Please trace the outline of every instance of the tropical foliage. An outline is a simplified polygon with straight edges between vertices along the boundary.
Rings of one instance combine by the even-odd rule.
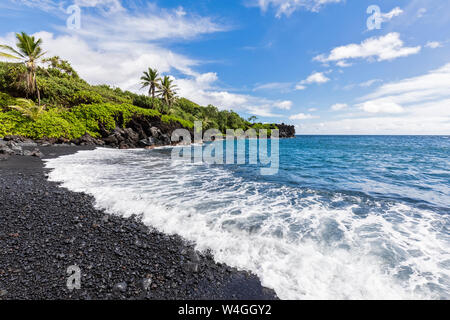
[[[0,45],[0,49],[4,49],[4,52],[0,52],[0,56],[10,59],[18,60],[25,64],[26,68],[26,73],[23,74],[25,82],[26,94],[32,94],[37,93],[38,102],[40,106],[40,96],[36,78],[36,74],[37,64],[44,54],[41,45],[42,39],[36,40],[34,36],[30,36],[23,32],[16,34],[17,42],[16,44],[17,50],[7,45]]]
[[[204,129],[216,128],[225,133],[227,129],[243,129],[254,128],[275,129],[275,125],[252,123],[242,118],[233,111],[221,110],[211,105],[203,107],[185,98],[177,97],[177,89],[172,77],[166,76],[160,78],[157,70],[149,68],[141,78],[141,84],[149,90],[147,95],[141,95],[105,85],[91,85],[79,77],[68,61],[63,60],[59,57],[42,58],[41,40],[22,33],[17,35],[17,50],[4,45],[0,46],[3,51],[0,56],[10,59],[18,60],[18,63],[0,62],[0,137],[7,135],[20,135],[37,139],[46,137],[74,139],[88,133],[95,137],[100,136],[100,124],[104,129],[112,130],[117,126],[125,127],[134,115],[139,115],[159,118],[162,122],[171,123],[176,122],[187,128],[192,128],[195,121],[201,121]]]
[[[142,88],[149,87],[149,90],[148,95],[152,97],[154,99],[155,97],[156,89],[159,89],[160,87],[159,83],[161,79],[159,77],[158,71],[155,69],[149,68],[149,70],[144,72],[144,76],[141,77],[142,84]]]
[[[34,103],[33,101],[26,99],[19,98],[15,101],[19,104],[17,105],[13,105],[9,106],[9,108],[14,109],[18,111],[24,116],[29,118],[32,120],[36,121],[41,115],[44,111],[45,107],[44,105],[39,106]]]
[[[173,80],[168,76],[164,76],[164,78],[160,80],[160,83],[158,93],[165,103],[167,105],[170,107],[172,106],[176,96],[176,91],[177,86],[173,84]]]

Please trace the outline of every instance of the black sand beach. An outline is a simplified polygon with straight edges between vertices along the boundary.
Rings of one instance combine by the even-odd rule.
[[[196,253],[192,246],[176,236],[168,236],[150,229],[135,218],[128,219],[109,215],[93,208],[93,198],[87,195],[71,192],[47,180],[42,160],[36,157],[14,156],[0,163],[0,300],[23,299],[248,299],[278,299],[273,291],[262,287],[258,278],[254,275],[215,263],[209,255]],[[70,291],[66,285],[68,277],[67,268],[75,264],[81,268],[81,289]],[[45,157],[56,157],[92,147],[51,147],[39,147]]]

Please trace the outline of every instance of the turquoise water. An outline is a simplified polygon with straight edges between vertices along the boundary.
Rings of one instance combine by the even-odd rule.
[[[379,136],[299,136],[293,139],[280,140],[280,164],[278,175],[262,176],[257,165],[220,165],[194,164],[190,161],[171,161],[171,148],[152,150],[126,150],[98,149],[50,160],[46,165],[52,169],[49,179],[61,182],[71,190],[87,192],[95,197],[97,206],[111,213],[126,216],[142,214],[145,223],[169,234],[177,234],[196,244],[199,250],[211,250],[216,260],[257,274],[265,286],[273,288],[282,299],[450,299],[450,141],[449,137]]]
[[[280,171],[275,177],[265,177],[257,174],[258,167],[250,166],[243,168],[228,168],[248,179],[256,178],[261,181],[267,181],[302,188],[311,188],[328,192],[341,192],[347,194],[357,194],[369,198],[400,201],[413,204],[418,207],[434,208],[443,213],[450,213],[450,138],[445,136],[313,136],[298,136],[294,139],[288,139],[280,140]]]

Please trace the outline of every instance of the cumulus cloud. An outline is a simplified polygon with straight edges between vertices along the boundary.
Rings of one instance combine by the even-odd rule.
[[[44,48],[48,51],[48,56],[57,55],[69,61],[84,79],[93,84],[105,84],[136,92],[141,92],[139,80],[142,72],[150,66],[156,68],[162,73],[178,73],[175,81],[179,88],[179,94],[203,105],[212,104],[220,108],[238,110],[264,117],[281,116],[272,110],[289,110],[293,102],[273,100],[235,93],[222,89],[217,85],[218,75],[213,72],[200,73],[195,70],[202,62],[166,48],[161,40],[169,38],[173,41],[178,39],[185,40],[211,33],[228,30],[227,26],[219,25],[208,17],[201,17],[188,13],[181,7],[170,10],[159,9],[155,4],[136,12],[123,8],[121,0],[76,0],[75,3],[83,7],[89,6],[96,9],[82,12],[82,30],[69,30],[61,28],[61,35],[43,31],[34,35],[43,39]],[[42,9],[42,4],[46,5],[45,9],[53,9],[58,12],[65,12],[58,9],[62,2],[49,0],[16,0],[20,3]],[[15,44],[15,39],[13,33],[0,37],[0,43]]]
[[[315,12],[319,11],[321,8],[327,4],[344,2],[344,0],[254,0],[248,4],[251,6],[255,6],[259,7],[264,13],[270,8],[274,8],[276,12],[276,17],[280,18],[284,15],[289,16],[295,11],[302,9]]]
[[[323,127],[313,123],[303,126],[302,131],[306,133],[351,134],[450,134],[450,63],[422,75],[382,85],[369,94],[360,98],[361,102],[356,105],[362,112],[358,115],[338,120],[323,122]]]
[[[442,43],[435,41],[432,41],[428,42],[425,46],[432,49],[438,48],[443,46]]]
[[[361,100],[388,99],[398,104],[402,105],[415,104],[427,101],[438,101],[450,98],[450,62],[440,68],[431,71],[426,74],[419,76],[402,80],[397,82],[386,83],[378,88],[373,92],[361,98]]]
[[[321,84],[326,83],[331,80],[326,76],[324,72],[313,72],[310,76],[296,84],[289,82],[277,82],[262,84],[255,87],[252,91],[260,91],[275,90],[283,92],[287,92],[293,90],[305,90],[309,84]]]
[[[292,101],[285,100],[287,101],[283,101],[277,102],[274,104],[275,106],[276,107],[283,110],[290,110],[293,104]]]
[[[330,79],[325,76],[323,72],[314,72],[306,79],[302,81],[301,80],[301,84],[310,84],[315,83],[320,84],[328,82]]]
[[[208,73],[198,75],[193,77],[181,78],[175,78],[175,82],[179,88],[179,94],[202,105],[212,104],[222,109],[232,109],[236,111],[241,111],[262,117],[281,117],[281,115],[273,111],[274,109],[285,110],[289,110],[293,105],[292,101],[286,100],[280,101],[257,97],[251,95],[235,93],[220,89],[214,83],[219,79],[215,73]]]
[[[310,114],[298,113],[300,114],[295,114],[290,116],[289,119],[292,120],[305,120],[319,118],[318,116],[314,116]]]
[[[52,33],[43,31],[34,34],[37,38],[42,38],[45,49],[48,53],[47,56],[59,55],[64,59],[69,60],[81,76],[93,84],[100,84],[104,83],[127,90],[137,91],[140,87],[139,82],[140,75],[148,66],[152,66],[163,72],[169,72],[174,69],[185,74],[196,74],[193,69],[199,62],[182,55],[177,54],[169,50],[157,45],[149,43],[118,43],[113,47],[108,43],[98,42],[94,44],[77,35],[64,35],[56,36]],[[5,37],[0,39],[1,43],[15,44],[15,39],[14,34],[9,34]],[[128,49],[133,44],[133,50]]]
[[[331,106],[331,110],[336,111],[340,111],[348,108],[348,105],[346,104],[340,103],[336,103],[338,104],[335,104]]]
[[[295,87],[295,90],[300,90],[298,91],[302,90],[305,90],[306,88],[307,87],[301,84],[297,84]]]
[[[360,104],[360,108],[365,111],[371,113],[387,113],[394,114],[403,113],[404,111],[403,107],[396,103],[388,99],[380,99],[378,100],[371,100]]]
[[[413,54],[417,54],[421,50],[421,46],[411,47],[405,47],[399,33],[393,32],[384,36],[368,38],[359,44],[351,44],[335,48],[327,55],[322,54],[315,57],[313,60],[325,63],[331,62],[335,62],[342,65],[342,63],[347,64],[347,61],[351,59],[367,59],[365,60],[375,59],[378,61],[392,60],[401,57],[405,57]]]

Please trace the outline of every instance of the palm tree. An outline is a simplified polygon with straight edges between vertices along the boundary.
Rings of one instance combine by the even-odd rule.
[[[27,69],[26,78],[26,82],[27,94],[29,93],[34,94],[32,93],[37,92],[38,102],[40,106],[40,95],[39,90],[37,85],[36,76],[37,62],[42,58],[45,53],[46,52],[42,52],[42,39],[35,40],[35,37],[22,32],[23,33],[16,33],[16,37],[18,41],[16,44],[17,50],[9,46],[5,45],[0,45],[0,49],[3,49],[10,53],[0,52],[0,56],[12,59],[21,60],[25,65]]]
[[[250,116],[252,117],[248,118],[248,121],[254,123],[258,118],[255,116]]]
[[[160,80],[160,89],[159,87],[158,93],[160,96],[166,103],[169,107],[172,106],[174,100],[176,95],[176,91],[177,86],[173,84],[173,80],[171,80],[169,76],[164,76],[164,78]]]
[[[148,95],[152,97],[154,99],[155,97],[156,89],[160,88],[159,87],[159,81],[161,80],[159,77],[158,71],[155,69],[149,68],[147,69],[149,70],[144,72],[144,76],[141,77],[142,83],[141,81],[142,87],[142,88],[149,87],[149,90]],[[152,102],[152,109],[153,107],[153,100]]]
[[[16,110],[22,113],[22,115],[36,121],[44,111],[45,107],[45,105],[41,106],[36,106],[32,101],[25,99],[20,98],[15,100],[21,104],[22,105],[16,105],[10,106],[8,107]]]

